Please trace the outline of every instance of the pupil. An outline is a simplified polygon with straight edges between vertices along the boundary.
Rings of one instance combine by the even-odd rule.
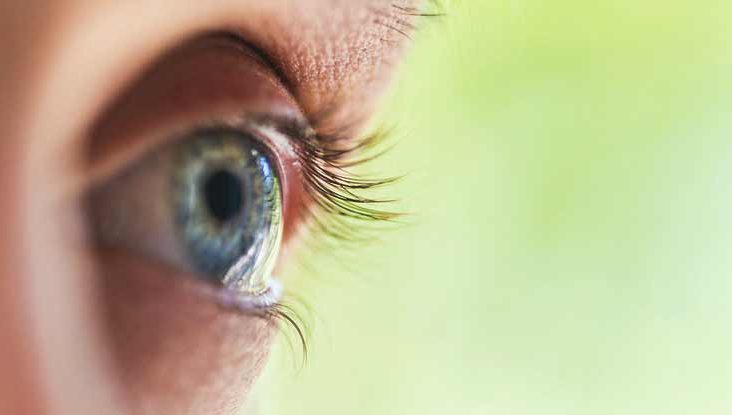
[[[223,222],[227,221],[235,217],[242,207],[243,199],[241,182],[239,178],[231,172],[225,170],[221,170],[215,172],[208,177],[204,185],[204,189],[205,201],[209,211],[218,221]]]

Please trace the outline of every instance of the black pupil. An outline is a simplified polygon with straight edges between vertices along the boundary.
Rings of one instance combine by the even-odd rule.
[[[215,172],[208,177],[204,185],[204,189],[205,201],[209,211],[219,222],[225,222],[235,217],[239,212],[243,205],[242,185],[240,179],[234,174],[229,171],[223,170]]]

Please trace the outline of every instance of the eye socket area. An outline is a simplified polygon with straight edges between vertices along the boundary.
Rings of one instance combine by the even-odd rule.
[[[296,153],[297,137],[289,137],[277,128],[277,123],[302,126],[307,125],[297,103],[269,65],[258,55],[244,44],[229,36],[206,36],[187,43],[169,53],[153,66],[126,92],[118,98],[97,124],[88,150],[90,188],[104,188],[105,184],[138,161],[164,147],[174,145],[192,131],[216,128],[243,131],[264,147],[280,179],[284,228],[283,246],[287,244],[296,233],[304,217],[303,186],[301,167]],[[136,195],[124,195],[124,189],[118,197],[134,199]],[[181,262],[169,252],[163,257]],[[170,241],[161,244],[167,246]]]
[[[157,391],[154,401],[144,405],[165,408],[191,404],[180,402],[180,396],[187,396],[205,408],[194,413],[211,413],[209,400],[215,395],[223,402],[234,402],[261,370],[277,326],[268,311],[278,295],[258,296],[259,301],[242,303],[240,298],[218,284],[207,284],[197,279],[194,271],[184,266],[191,258],[175,248],[180,242],[172,228],[170,213],[161,202],[150,206],[150,199],[162,196],[169,187],[163,165],[148,160],[164,158],[169,149],[180,147],[184,141],[222,133],[267,157],[269,167],[279,178],[282,208],[283,234],[278,267],[287,259],[283,252],[293,238],[305,217],[303,180],[294,137],[277,128],[278,123],[306,126],[306,121],[295,99],[263,59],[244,45],[228,37],[206,36],[191,41],[163,56],[115,100],[99,119],[92,131],[88,144],[85,192],[88,217],[93,217],[95,191],[107,192],[104,201],[112,205],[124,201],[131,210],[155,217],[144,218],[155,223],[144,227],[144,221],[126,229],[125,243],[109,245],[96,243],[90,249],[94,254],[103,292],[109,330],[118,371],[134,402],[150,400],[150,390]],[[224,180],[205,180],[201,186],[205,194],[206,186],[215,195],[217,186],[231,190],[232,169],[225,162],[219,170],[211,168],[211,177],[220,170],[224,172]],[[237,220],[227,216],[227,206],[217,206],[222,219]]]

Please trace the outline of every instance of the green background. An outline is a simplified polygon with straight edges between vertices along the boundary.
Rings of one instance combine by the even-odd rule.
[[[732,6],[729,1],[637,0],[467,0],[445,4],[449,17],[423,23],[382,118],[397,123],[396,149],[370,167],[371,171],[408,175],[388,192],[402,199],[401,207],[413,213],[409,227],[385,234],[383,242],[340,258],[357,272],[347,271],[326,253],[314,253],[315,271],[301,272],[293,288],[313,310],[305,318],[312,330],[310,360],[302,367],[296,341],[291,347],[283,336],[257,394],[256,404],[263,415],[336,414],[465,414],[727,414],[732,412],[732,193],[729,188],[732,177]]]

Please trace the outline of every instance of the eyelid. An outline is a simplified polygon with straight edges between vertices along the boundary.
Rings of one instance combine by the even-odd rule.
[[[195,128],[216,125],[240,126],[246,124],[253,113],[259,118],[281,119],[289,124],[308,125],[298,105],[280,79],[256,53],[246,50],[245,45],[223,37],[205,37],[171,52],[142,77],[130,90],[120,97],[110,111],[102,117],[93,130],[88,156],[87,174],[83,182],[75,185],[75,192],[81,193],[137,158],[170,140]],[[274,143],[276,150],[288,150],[282,139]]]
[[[101,117],[92,135],[88,151],[87,166],[80,182],[74,184],[71,192],[82,197],[91,189],[101,184],[138,159],[173,140],[184,137],[194,129],[213,127],[231,127],[249,132],[271,150],[273,161],[280,171],[283,195],[284,241],[288,241],[296,232],[305,216],[306,188],[300,163],[302,159],[297,153],[298,140],[314,134],[294,98],[267,65],[253,53],[242,53],[243,45],[219,38],[205,37],[179,48],[164,57],[122,96],[108,113]]]

